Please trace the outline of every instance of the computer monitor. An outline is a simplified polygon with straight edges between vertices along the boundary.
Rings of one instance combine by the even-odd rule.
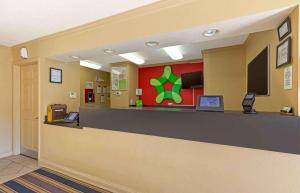
[[[221,112],[224,112],[224,109],[223,96],[199,96],[198,100],[198,104],[196,108],[196,110],[201,111]]]
[[[64,122],[72,123],[76,121],[79,117],[79,113],[77,112],[71,112],[65,117]]]

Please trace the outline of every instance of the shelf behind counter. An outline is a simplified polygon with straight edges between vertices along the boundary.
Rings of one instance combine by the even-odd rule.
[[[240,112],[227,112],[223,113],[215,112],[198,112],[193,109],[171,108],[152,108],[148,107],[142,108],[104,108],[80,107],[80,127],[97,128],[125,132],[172,138],[220,144],[259,149],[296,154],[300,154],[300,118],[295,116],[283,116],[278,113],[260,113],[252,115],[247,115]]]

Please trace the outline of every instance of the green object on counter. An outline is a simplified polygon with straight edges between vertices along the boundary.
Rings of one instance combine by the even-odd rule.
[[[143,103],[141,99],[138,99],[136,102],[136,106],[138,107],[142,107],[143,105]]]

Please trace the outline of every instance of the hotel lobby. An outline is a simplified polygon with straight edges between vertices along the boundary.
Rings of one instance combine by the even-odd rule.
[[[160,0],[99,1],[93,0],[88,3],[80,0],[39,3],[35,0],[26,2],[4,1],[0,24],[8,26],[0,30],[0,76],[2,89],[0,119],[0,192],[91,192],[114,193],[300,193],[300,95],[299,4],[297,0],[236,1]]]

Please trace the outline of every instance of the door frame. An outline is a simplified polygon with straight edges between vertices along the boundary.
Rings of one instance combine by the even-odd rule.
[[[41,77],[40,58],[32,58],[34,59],[30,59],[18,61],[13,63],[13,145],[13,154],[18,156],[21,152],[21,67],[24,66],[29,65],[36,64],[38,69],[38,115],[39,119],[38,126],[38,160],[40,157],[40,133],[42,121],[41,110],[40,106],[41,102]]]

